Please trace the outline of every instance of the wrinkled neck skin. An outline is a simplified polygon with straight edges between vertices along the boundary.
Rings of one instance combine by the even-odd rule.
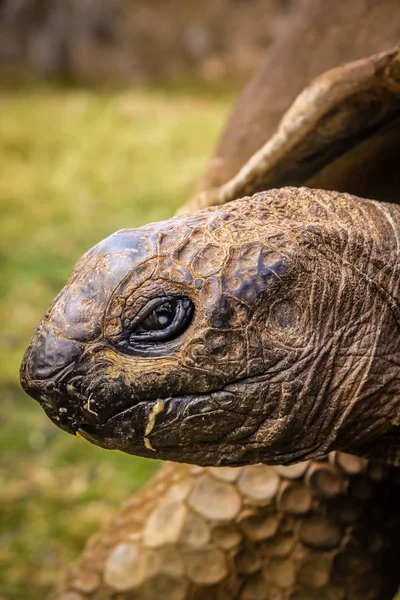
[[[400,209],[395,205],[364,200],[345,194],[308,189],[282,188],[136,230],[118,232],[91,250],[77,265],[67,285],[55,301],[33,337],[21,369],[22,385],[37,399],[55,424],[72,433],[78,432],[97,445],[144,456],[208,465],[235,465],[261,462],[282,464],[304,460],[338,449],[399,464],[400,460],[400,289]],[[188,327],[171,342],[138,347],[126,345],[145,303],[165,295],[189,298],[195,310]]]
[[[396,464],[400,461],[399,433],[400,415],[399,327],[400,323],[399,291],[400,257],[400,211],[399,206],[372,201],[361,201],[350,197],[342,204],[343,196],[331,195],[328,202],[324,196],[319,199],[320,209],[313,210],[329,215],[325,225],[313,224],[306,227],[310,238],[308,258],[320,267],[311,274],[310,309],[314,319],[313,332],[315,341],[308,348],[311,352],[306,358],[310,366],[298,373],[301,360],[288,375],[293,402],[296,394],[295,383],[298,376],[297,415],[291,410],[292,434],[300,439],[309,430],[310,446],[305,448],[305,455],[312,456],[334,449],[345,449],[356,454],[372,457]],[[315,428],[323,432],[323,442],[313,446]],[[324,274],[318,284],[318,271]],[[312,297],[316,287],[318,300]]]

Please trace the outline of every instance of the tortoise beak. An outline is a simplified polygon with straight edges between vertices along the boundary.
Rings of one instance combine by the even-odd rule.
[[[25,354],[21,371],[25,376],[21,382],[24,386],[30,381],[43,380],[47,380],[55,375],[67,365],[76,360],[83,350],[82,344],[57,334],[54,329],[50,324],[46,323],[38,328],[33,337]]]
[[[83,351],[83,345],[57,334],[53,328],[47,322],[42,322],[33,336],[24,356],[20,371],[20,378],[22,387],[27,394],[39,402],[51,420],[64,430],[74,434],[82,421],[81,414],[81,408],[78,403],[72,403],[65,407],[65,394],[62,390],[63,381],[73,370],[77,359]]]

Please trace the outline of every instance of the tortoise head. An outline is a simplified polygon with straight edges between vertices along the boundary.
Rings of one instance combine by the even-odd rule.
[[[285,463],[317,455],[335,447],[362,451],[373,440],[380,449],[394,425],[386,416],[392,408],[391,398],[398,383],[397,369],[389,359],[399,348],[396,320],[398,313],[393,265],[397,264],[397,247],[393,240],[394,208],[333,193],[285,188],[136,229],[119,231],[94,247],[76,265],[65,288],[61,291],[33,336],[21,368],[22,385],[59,427],[73,434],[77,432],[98,445],[130,453],[201,464],[238,464],[263,461]]]
[[[39,401],[55,424],[72,433],[78,432],[98,445],[138,454],[201,464],[284,463],[314,456],[335,448],[397,460],[396,434],[400,419],[396,398],[399,389],[398,282],[398,247],[399,217],[397,207],[360,200],[345,194],[289,188],[234,200],[261,190],[290,184],[349,191],[385,201],[398,195],[398,134],[400,130],[400,55],[397,48],[348,64],[321,75],[304,90],[282,118],[275,133],[226,184],[201,194],[187,208],[199,208],[212,202],[223,205],[134,230],[120,231],[94,247],[79,261],[68,282],[40,324],[25,355],[20,375],[25,390]]]

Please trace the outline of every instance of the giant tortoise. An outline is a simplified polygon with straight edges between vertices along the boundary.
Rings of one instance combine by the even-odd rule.
[[[197,465],[165,465],[143,492],[128,502],[106,530],[90,541],[80,562],[72,568],[55,597],[70,600],[89,598],[293,600],[382,600],[394,598],[399,580],[399,436],[400,211],[397,200],[400,118],[400,5],[399,0],[350,0],[346,2],[307,0],[299,2],[280,39],[241,96],[198,191],[175,219],[117,232],[91,249],[78,263],[33,336],[21,368],[21,383],[59,427],[107,448]]]

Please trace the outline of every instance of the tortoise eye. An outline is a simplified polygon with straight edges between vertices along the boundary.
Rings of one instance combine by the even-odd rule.
[[[144,342],[157,342],[161,341],[166,342],[174,339],[183,333],[192,320],[194,309],[193,304],[189,298],[180,296],[167,296],[153,299],[146,304],[133,319],[129,328],[129,345],[133,347],[137,344]]]

